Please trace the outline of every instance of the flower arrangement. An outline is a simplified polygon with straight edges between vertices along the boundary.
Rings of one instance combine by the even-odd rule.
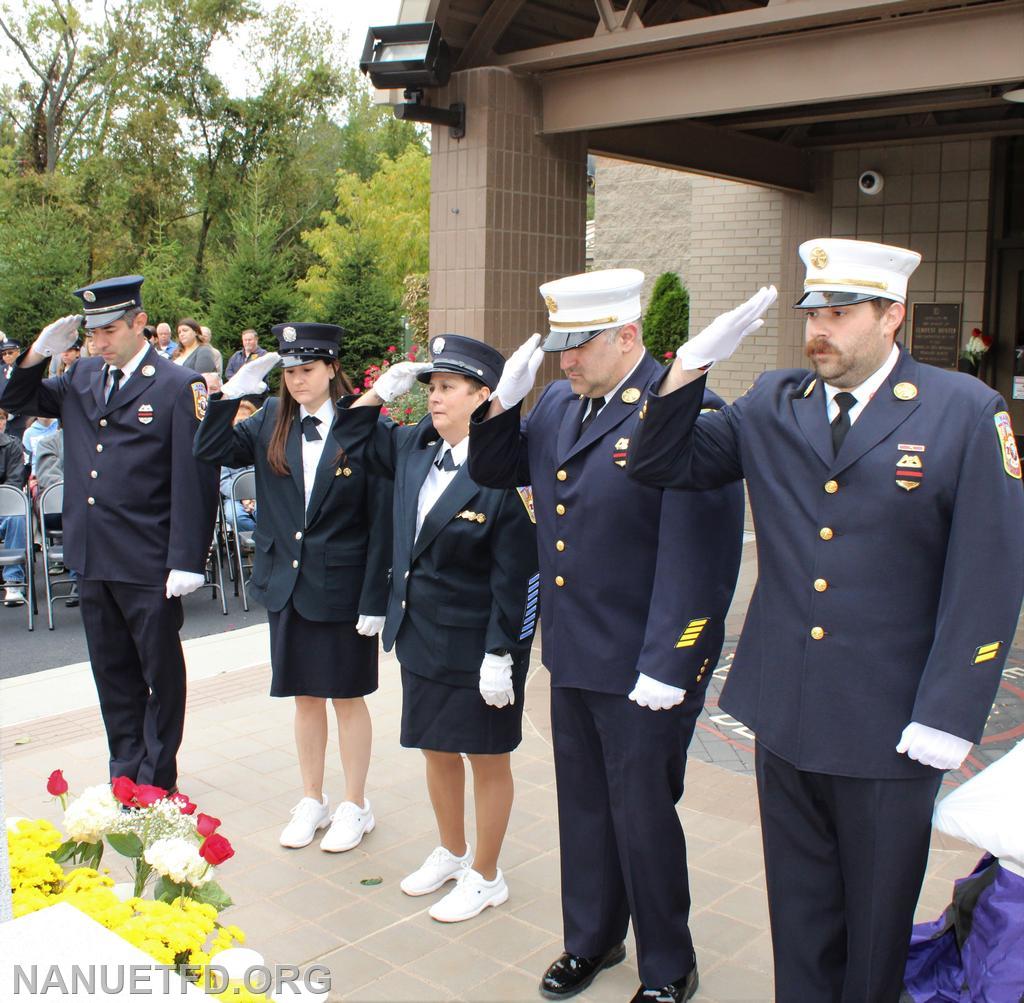
[[[424,384],[418,382],[405,394],[395,398],[387,405],[383,407],[381,413],[390,417],[397,425],[415,425],[427,412],[427,390]],[[405,361],[416,361],[420,346],[415,346],[403,355],[395,345],[388,348],[384,359],[378,364],[372,364],[364,370],[363,387],[365,391],[372,388],[377,379],[394,363]]]
[[[992,336],[983,334],[980,328],[974,328],[959,357],[976,370],[979,366],[983,357],[988,351],[992,344]]]

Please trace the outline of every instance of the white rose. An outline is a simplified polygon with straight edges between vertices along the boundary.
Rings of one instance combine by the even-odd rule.
[[[196,886],[204,884],[209,878],[207,862],[201,857],[195,844],[183,839],[171,837],[157,840],[144,851],[144,860],[160,874],[179,884],[186,883]]]
[[[64,814],[64,827],[69,839],[78,842],[96,843],[115,827],[120,815],[120,807],[107,784],[87,788],[77,799],[70,803]]]

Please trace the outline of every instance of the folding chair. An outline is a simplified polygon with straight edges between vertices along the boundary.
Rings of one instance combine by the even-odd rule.
[[[251,531],[240,531],[237,522],[237,503],[244,499],[256,499],[255,484],[255,476],[253,471],[242,471],[234,477],[231,483],[231,496],[230,517],[243,609],[248,612],[246,588],[246,568],[251,574],[252,566],[252,556],[255,550],[254,535]],[[250,560],[246,564],[244,556],[249,556]]]
[[[34,557],[32,511],[31,499],[25,491],[10,484],[0,484],[0,518],[21,516],[25,521],[25,547],[15,549],[7,546],[7,540],[0,548],[0,568],[20,564],[24,566],[25,572],[26,604],[28,608],[28,631],[34,630],[34,618],[37,611],[34,576]]]
[[[214,591],[211,599],[220,598],[223,616],[229,614],[224,589],[224,578],[222,558],[223,530],[222,514],[218,505],[218,513],[208,554],[206,567],[204,571],[205,580],[202,588],[210,588]]]
[[[47,525],[47,516],[61,515],[63,505],[63,482],[61,481],[43,490],[39,497],[39,513],[41,525],[41,542],[48,621],[48,630],[54,630],[53,611],[53,604],[61,599],[67,599],[73,595],[77,587],[76,580],[66,574],[51,580],[49,569],[51,563],[64,563],[63,531],[52,528]],[[67,590],[58,592],[56,586],[69,586]]]

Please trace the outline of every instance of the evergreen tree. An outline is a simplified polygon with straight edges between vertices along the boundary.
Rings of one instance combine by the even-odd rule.
[[[658,277],[654,286],[643,325],[643,337],[645,345],[654,357],[666,363],[672,359],[677,348],[687,340],[689,332],[689,295],[675,272],[665,272]]]
[[[199,304],[191,296],[190,256],[178,241],[167,239],[159,227],[156,239],[145,251],[137,267],[146,280],[142,288],[143,303],[150,324],[154,326],[163,321],[171,325],[173,331],[181,318],[200,315],[202,311]]]
[[[215,344],[226,357],[237,348],[240,332],[248,327],[256,330],[263,348],[276,349],[276,341],[270,333],[271,326],[296,318],[297,298],[293,292],[290,270],[291,254],[277,246],[281,227],[280,218],[266,206],[261,173],[257,171],[246,185],[245,197],[240,208],[230,214],[233,246],[214,273],[211,286],[210,324]]]
[[[372,363],[378,363],[386,356],[389,346],[401,347],[402,329],[400,301],[381,273],[373,246],[358,244],[332,272],[330,289],[325,297],[321,320],[339,325],[346,329],[348,336],[342,343],[340,357],[343,370],[358,387],[365,369]]]

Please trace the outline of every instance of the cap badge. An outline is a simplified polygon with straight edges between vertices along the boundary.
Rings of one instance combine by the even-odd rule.
[[[445,345],[445,339],[442,337],[436,337],[431,344],[431,351],[435,356],[443,352]]]
[[[96,298],[95,293],[91,290],[85,290],[82,295],[84,300],[90,303],[95,302]]]
[[[555,299],[548,293],[544,298],[545,303],[549,312],[553,314],[558,312],[558,305]]]
[[[918,394],[918,389],[913,383],[907,382],[899,382],[893,389],[894,396],[903,401],[909,401],[915,399]]]
[[[150,365],[146,365],[141,368],[141,373],[143,376],[150,377],[154,375],[156,370],[154,366]]]
[[[290,343],[295,342],[297,335],[297,333],[294,327],[288,326],[283,329],[282,336],[284,341]]]
[[[152,422],[154,414],[153,407],[148,404],[141,404],[138,409],[138,419],[140,423],[147,425]]]
[[[809,257],[810,262],[815,268],[824,269],[828,264],[828,254],[823,248],[819,247],[813,249]]]
[[[641,398],[641,391],[634,387],[629,387],[622,392],[621,399],[625,404],[635,404]]]

